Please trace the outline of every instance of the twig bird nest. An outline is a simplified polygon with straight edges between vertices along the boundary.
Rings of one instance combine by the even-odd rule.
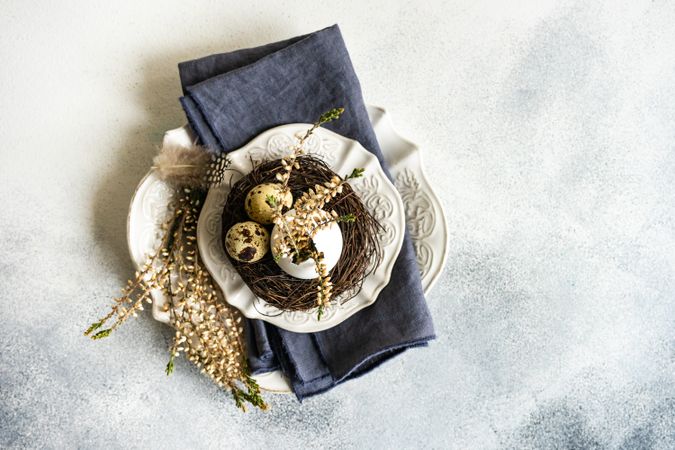
[[[382,253],[378,238],[382,226],[368,211],[358,196],[347,182],[342,192],[326,205],[326,210],[334,210],[340,215],[353,214],[357,219],[352,222],[339,223],[343,239],[342,253],[336,265],[330,272],[330,277],[333,284],[333,300],[344,302],[358,294],[364,279],[381,263]],[[307,280],[296,278],[284,273],[269,253],[256,263],[239,262],[228,255],[233,265],[254,294],[278,309],[289,311],[307,311],[315,308],[318,279]],[[263,183],[276,183],[276,174],[283,170],[279,159],[261,163],[251,172],[233,185],[227,199],[222,215],[223,238],[234,224],[249,220],[244,205],[246,196],[252,188]],[[321,160],[308,154],[297,158],[300,167],[292,172],[288,185],[295,199],[300,198],[302,194],[317,184],[322,184],[337,175]]]

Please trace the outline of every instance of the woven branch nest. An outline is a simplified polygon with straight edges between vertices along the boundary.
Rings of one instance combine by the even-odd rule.
[[[330,272],[330,277],[333,284],[333,301],[345,302],[357,295],[365,278],[382,262],[382,252],[378,237],[382,228],[347,182],[342,192],[325,206],[326,211],[334,210],[340,215],[353,214],[357,217],[354,223],[339,223],[343,239],[343,247],[339,261]],[[239,274],[255,295],[279,309],[287,311],[307,311],[316,307],[316,299],[318,280],[304,280],[293,277],[282,271],[269,253],[257,263],[245,263],[229,258]],[[260,163],[247,175],[232,186],[222,213],[222,227],[223,238],[233,224],[249,220],[244,207],[244,201],[249,191],[259,183],[277,183],[275,175],[282,170],[279,159]],[[304,192],[318,184],[322,184],[336,175],[323,161],[315,157],[307,155],[297,158],[300,168],[292,171],[289,183],[294,200],[299,198]],[[266,227],[271,232],[273,224]]]

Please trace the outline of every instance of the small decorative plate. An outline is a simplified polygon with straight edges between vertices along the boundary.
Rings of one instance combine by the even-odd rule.
[[[416,251],[425,295],[430,291],[443,269],[447,252],[448,234],[442,206],[424,175],[420,151],[417,146],[404,138],[395,130],[387,112],[380,107],[368,106],[368,112],[385,159],[405,206],[408,228]],[[127,239],[131,257],[137,268],[158,245],[158,234],[161,224],[166,220],[167,207],[172,197],[172,192],[152,169],[140,182],[131,200],[127,224]],[[274,392],[289,392],[289,386],[280,371],[255,376],[262,389]],[[189,146],[196,139],[189,125],[165,132],[164,143]],[[168,299],[158,291],[153,294],[152,314],[155,320],[169,324],[169,314],[162,310]]]
[[[254,294],[239,275],[227,256],[223,247],[222,236],[222,212],[231,186],[252,170],[256,163],[280,158],[287,155],[295,140],[303,135],[312,124],[287,124],[267,130],[239,149],[229,153],[230,163],[228,174],[232,177],[219,186],[210,188],[198,221],[197,238],[201,256],[206,266],[222,290],[226,301],[237,308],[248,318],[263,320],[287,330],[300,333],[317,332],[337,325],[359,311],[375,302],[380,292],[389,282],[392,270],[403,243],[405,226],[405,212],[403,203],[398,192],[382,169],[377,158],[355,141],[323,128],[318,128],[305,144],[305,151],[320,158],[338,174],[349,173],[355,168],[365,168],[364,177],[354,179],[349,182],[369,211],[382,224],[383,232],[378,235],[383,256],[381,262],[364,281],[358,294],[344,303],[338,299],[326,309],[319,321],[316,311],[282,311],[268,304]]]

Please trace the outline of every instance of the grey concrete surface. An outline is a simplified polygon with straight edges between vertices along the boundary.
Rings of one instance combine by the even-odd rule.
[[[502,2],[481,0],[440,2],[143,2],[0,2],[0,300],[0,448],[675,448],[675,4],[667,1],[542,1]],[[271,412],[238,413],[229,397],[182,361],[171,379],[164,375],[170,333],[145,314],[107,340],[94,343],[82,337],[82,329],[103,311],[132,271],[125,245],[125,216],[130,195],[147,168],[164,131],[182,124],[176,63],[195,56],[260,44],[317,29],[336,22],[341,25],[368,102],[387,106],[401,132],[422,146],[429,177],[446,205],[451,243],[446,271],[428,299],[439,335],[428,349],[410,351],[368,375],[300,405],[290,396],[270,395]]]

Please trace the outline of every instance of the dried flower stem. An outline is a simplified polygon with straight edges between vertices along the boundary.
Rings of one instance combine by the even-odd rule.
[[[267,408],[256,382],[250,377],[246,363],[245,349],[242,337],[241,316],[238,311],[224,304],[220,294],[199,256],[196,237],[197,221],[204,193],[183,187],[176,200],[176,206],[170,218],[162,227],[164,234],[158,251],[148,257],[147,261],[128,284],[107,315],[89,327],[84,335],[90,335],[114,317],[115,321],[110,328],[99,331],[91,337],[97,339],[108,336],[131,316],[143,309],[143,302],[152,303],[151,290],[160,289],[171,299],[169,307],[171,324],[176,329],[166,370],[167,376],[173,372],[177,356],[183,355],[198,367],[219,386],[230,390],[237,406],[244,409],[247,402],[262,409]]]
[[[336,211],[329,212],[329,219],[325,219],[326,213],[322,208],[339,194],[343,192],[343,186],[348,180],[362,175],[364,169],[355,169],[352,173],[343,179],[338,176],[334,176],[322,184],[317,184],[302,195],[294,204],[295,214],[286,218],[283,214],[283,204],[275,198],[268,198],[267,202],[273,209],[273,222],[284,231],[281,238],[277,243],[274,252],[277,257],[291,257],[294,263],[299,263],[309,258],[314,259],[316,266],[316,270],[319,275],[316,304],[318,308],[318,320],[322,315],[325,307],[330,303],[332,291],[332,285],[327,267],[324,262],[324,254],[316,250],[312,239],[318,231],[330,223],[340,221]],[[319,120],[308,129],[304,136],[300,138],[292,148],[290,154],[281,159],[282,171],[276,174],[276,179],[281,183],[281,194],[286,196],[290,191],[288,185],[293,169],[299,169],[297,158],[304,154],[304,145],[306,141],[322,124],[338,119],[343,112],[344,108],[335,108],[320,116]],[[351,221],[355,220],[355,216],[351,215]]]
[[[310,237],[314,237],[318,231],[327,227],[332,223],[347,223],[356,221],[356,216],[351,213],[340,216],[335,211],[331,211],[331,218],[320,222],[309,232]]]

